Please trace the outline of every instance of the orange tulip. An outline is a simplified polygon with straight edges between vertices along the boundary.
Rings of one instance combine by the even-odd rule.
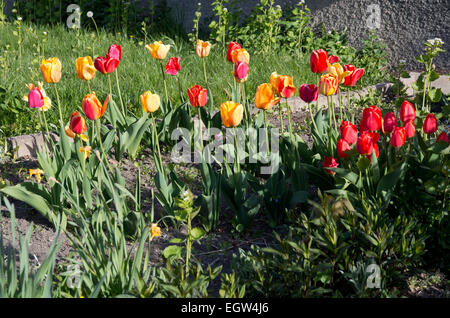
[[[271,108],[275,105],[280,101],[280,98],[275,98],[273,88],[271,84],[269,83],[265,83],[258,86],[255,99],[255,106],[260,109],[267,110]]]
[[[110,96],[107,97],[102,105],[98,99],[95,93],[92,93],[85,96],[82,103],[82,107],[83,111],[88,119],[92,120],[96,120],[102,117],[106,109]]]
[[[54,57],[47,60],[43,59],[40,66],[41,71],[45,81],[48,83],[57,83],[61,80],[61,75],[62,65],[59,59],[55,57]]]
[[[140,96],[142,107],[145,112],[154,112],[158,110],[160,106],[160,96],[156,94],[152,94],[152,91],[148,91],[146,92]]]
[[[161,60],[165,59],[170,49],[170,45],[165,45],[161,42],[163,41],[158,41],[151,44],[146,45],[145,47],[149,50],[151,54],[154,59]]]
[[[271,82],[273,88],[277,94],[281,97],[287,98],[291,97],[295,94],[296,88],[293,84],[293,78],[287,75],[279,75],[275,72],[271,74],[270,79],[270,84]]]
[[[85,56],[87,57],[80,57],[76,59],[76,69],[77,75],[79,79],[86,80],[88,81],[94,78],[96,73],[96,69],[93,62],[92,58],[89,56]]]
[[[232,60],[233,63],[240,62],[244,62],[248,64],[249,64],[250,57],[248,52],[245,49],[241,48],[240,49],[236,49],[231,52]]]
[[[329,96],[335,94],[338,88],[338,78],[330,74],[326,74],[321,76],[319,84],[319,91],[322,95],[327,96]]]
[[[244,110],[243,105],[231,101],[227,101],[221,105],[221,109],[220,111],[223,124],[227,127],[235,127],[239,125],[243,118],[243,112]]]
[[[196,49],[196,53],[199,57],[203,58],[208,56],[210,52],[211,46],[210,42],[207,41],[197,40]]]

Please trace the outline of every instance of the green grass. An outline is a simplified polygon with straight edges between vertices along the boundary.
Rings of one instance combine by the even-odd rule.
[[[75,58],[88,55],[95,57],[106,54],[110,45],[114,43],[122,45],[123,55],[119,67],[120,85],[124,102],[128,108],[137,114],[142,114],[139,99],[140,94],[147,90],[158,93],[164,99],[164,88],[159,64],[144,46],[157,39],[173,45],[164,65],[172,55],[181,57],[181,70],[178,76],[181,82],[184,98],[187,99],[186,89],[196,84],[205,85],[202,62],[195,54],[193,44],[180,39],[157,38],[149,39],[144,43],[133,37],[101,31],[98,39],[95,32],[70,30],[61,26],[30,26],[22,25],[21,30],[23,38],[20,57],[17,37],[13,33],[18,27],[11,24],[0,25],[0,66],[0,87],[4,89],[4,94],[0,93],[0,138],[40,131],[37,112],[28,108],[27,104],[20,99],[29,92],[25,84],[43,81],[39,67],[42,58],[59,57],[63,66],[62,80],[57,84],[62,104],[64,120],[68,121],[72,111],[81,108],[82,99],[88,92],[87,82],[77,79],[75,67]],[[275,71],[279,73],[293,76],[295,85],[315,81],[317,77],[309,71],[309,55],[299,60],[297,56],[278,52],[268,55],[249,50],[251,56],[249,78],[246,84],[248,97],[253,98],[257,85],[269,81],[270,74]],[[207,65],[208,80],[214,97],[215,107],[219,107],[221,103],[229,99],[225,90],[229,91],[234,79],[231,73],[234,66],[226,60],[226,48],[215,45],[206,61]],[[107,76],[98,72],[95,78],[90,84],[102,102],[109,92]],[[50,122],[56,125],[58,114],[54,88],[45,83],[44,88],[52,100],[54,108],[47,113]],[[177,81],[167,74],[169,97],[175,105],[181,102]],[[115,77],[112,77],[114,100],[119,101],[115,84]],[[9,46],[7,55],[3,52]],[[46,36],[46,43],[41,41]],[[47,31],[47,36],[42,35]]]

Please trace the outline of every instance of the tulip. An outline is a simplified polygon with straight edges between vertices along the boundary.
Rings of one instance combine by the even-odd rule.
[[[412,138],[415,134],[415,128],[414,121],[412,120],[408,120],[410,121],[405,122],[404,126],[406,131],[406,134],[407,138]]]
[[[196,54],[201,58],[207,57],[209,55],[211,47],[211,43],[208,41],[197,40],[196,49]]]
[[[423,131],[427,134],[432,134],[437,131],[438,125],[436,117],[432,114],[431,113],[427,115],[423,124]]]
[[[103,74],[107,74],[111,73],[117,68],[119,64],[119,60],[115,58],[113,58],[107,55],[108,56],[104,57],[100,56],[95,59],[94,64],[95,68]]]
[[[29,169],[29,177],[30,179],[33,175],[35,177],[38,183],[40,183],[42,180],[42,176],[45,172],[43,170],[39,169]]]
[[[84,119],[80,114],[78,111],[74,111],[71,116],[70,121],[69,127],[75,134],[80,135],[87,131],[87,126]]]
[[[321,73],[325,72],[328,66],[328,54],[325,50],[321,49],[312,52],[310,58],[310,63],[311,71],[314,73]]]
[[[88,119],[92,120],[96,120],[102,117],[106,109],[110,96],[107,97],[102,105],[98,99],[95,93],[92,93],[85,96],[82,103],[82,107],[83,111]]]
[[[247,63],[238,61],[238,62],[235,63],[235,67],[233,73],[234,76],[237,82],[240,83],[244,82],[247,80],[249,71],[249,67]]]
[[[108,56],[111,58],[112,58],[116,59],[120,61],[122,56],[122,49],[120,45],[112,44],[109,48],[108,52]]]
[[[385,135],[390,134],[394,131],[397,126],[397,120],[393,112],[389,112],[383,117],[382,126],[382,130]]]
[[[358,137],[357,141],[356,148],[359,154],[367,156],[371,156],[374,149],[376,153],[378,149],[377,142],[380,136],[376,133],[371,132],[367,131],[365,131]]]
[[[255,99],[255,106],[260,109],[266,110],[270,109],[280,101],[280,98],[275,98],[275,97],[272,85],[269,83],[265,83],[258,86]]]
[[[40,66],[41,71],[45,81],[48,83],[57,83],[61,80],[61,75],[62,65],[59,59],[55,57],[54,57],[47,60],[43,59]]]
[[[145,46],[150,52],[153,58],[159,60],[164,60],[166,57],[170,49],[170,45],[165,45],[161,42],[163,41],[158,41],[151,44],[149,44]]]
[[[333,64],[339,62],[339,58],[338,56],[330,55],[328,58],[328,62],[331,64]]]
[[[275,72],[271,74],[270,81],[274,90],[276,91],[279,96],[285,98],[289,98],[293,96],[295,94],[296,88],[293,84],[293,78],[287,75],[279,75]]]
[[[151,241],[154,237],[158,237],[161,236],[161,230],[159,226],[155,223],[152,223],[150,229]]]
[[[39,88],[34,88],[30,90],[30,91],[27,98],[28,104],[30,108],[41,108],[44,104],[44,98]]]
[[[89,56],[85,56],[87,57],[80,57],[76,59],[76,69],[77,75],[79,79],[86,80],[88,81],[94,78],[96,73],[96,69],[93,62],[91,57]]]
[[[407,135],[405,127],[395,127],[392,135],[391,138],[390,142],[393,147],[398,147],[396,148],[403,146],[406,140]]]
[[[349,72],[351,73],[347,76],[346,76],[343,85],[352,87],[356,85],[357,81],[361,78],[364,73],[364,69],[362,68],[358,69],[354,66],[350,64],[348,64],[343,66],[344,73],[345,72]]]
[[[140,98],[141,104],[144,111],[152,113],[158,110],[160,106],[160,96],[156,94],[152,94],[152,92],[151,91],[147,91],[141,95]]]
[[[350,156],[344,152],[347,151],[351,150],[351,146],[349,144],[346,140],[341,138],[341,139],[338,140],[337,145],[337,152],[339,157],[342,158],[346,158]]]
[[[448,135],[447,136],[446,132],[441,132],[443,133],[439,134],[436,140],[437,144],[439,142],[444,143],[448,143],[446,144],[450,143],[450,141]]]
[[[244,109],[242,105],[235,102],[229,101],[228,101],[220,105],[221,106],[220,111],[223,124],[227,127],[235,127],[239,125],[243,118],[243,113]]]
[[[332,75],[330,74],[325,74],[320,77],[319,87],[319,91],[322,95],[327,96],[333,95],[337,92],[338,86],[338,79]]]
[[[338,63],[334,63],[334,64],[328,66],[327,71],[330,74],[338,78],[338,82],[339,84],[343,84],[345,80],[345,78],[351,74],[351,72],[349,71],[344,71],[343,67]]]
[[[194,85],[194,86],[188,89],[188,94],[190,102],[193,107],[201,107],[205,106],[208,100],[208,91],[201,86],[199,85]]]
[[[239,61],[240,62],[244,62],[248,64],[249,64],[250,58],[249,54],[245,49],[241,48],[237,49],[236,49],[231,52],[232,62],[235,63]]]
[[[343,121],[340,127],[340,130],[341,138],[345,140],[349,145],[352,145],[357,142],[358,134],[357,126],[348,121]]]
[[[376,131],[380,129],[382,125],[382,117],[381,110],[376,106],[373,105],[363,110],[363,114],[360,126],[360,129],[362,132],[367,130],[372,131]]]
[[[319,90],[318,86],[317,86],[313,84],[307,85],[309,84],[302,84],[299,89],[299,94],[301,99],[308,104],[313,102],[317,100],[318,98],[318,94]]]
[[[82,154],[83,152],[84,158],[85,160],[89,158],[92,150],[92,147],[90,146],[84,146],[83,148],[83,146],[79,148],[79,150]]]
[[[233,51],[237,49],[241,49],[241,45],[235,42],[230,42],[228,46],[227,57],[227,59],[228,61],[233,63],[232,54]]]
[[[338,163],[336,159],[332,157],[329,157],[325,156],[324,159],[322,166],[326,173],[330,174],[331,175],[335,175],[335,172],[331,170],[327,169],[328,168],[337,168],[339,164]]]
[[[172,75],[172,76],[176,76],[180,70],[181,68],[180,61],[182,60],[178,57],[171,57],[166,65],[166,73]]]
[[[405,123],[406,122],[412,120],[414,120],[416,116],[416,114],[414,106],[409,102],[405,100],[401,105],[400,116],[401,121]]]

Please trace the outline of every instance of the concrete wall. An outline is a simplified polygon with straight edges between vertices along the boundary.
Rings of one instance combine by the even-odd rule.
[[[447,51],[435,60],[436,68],[450,71],[450,0],[306,0],[307,6],[311,9],[313,27],[318,28],[323,21],[328,30],[335,29],[340,31],[346,28],[349,38],[349,44],[358,48],[360,47],[369,27],[376,26],[377,21],[372,19],[374,13],[369,9],[379,10],[380,16],[377,32],[379,36],[387,46],[388,53],[392,64],[396,64],[403,59],[409,63],[409,70],[419,69],[420,65],[414,61],[414,57],[422,53],[424,42],[431,38],[440,37],[445,43],[443,48]],[[212,0],[167,0],[168,5],[172,8],[175,16],[181,19],[185,30],[189,32],[192,28],[192,20],[199,1],[203,4],[202,21],[209,21],[212,17]],[[249,14],[254,6],[259,0],[238,1],[245,14]],[[276,0],[276,3],[284,7],[297,4],[301,0]],[[146,0],[135,0],[140,2],[146,7]],[[7,0],[10,4],[13,0]]]

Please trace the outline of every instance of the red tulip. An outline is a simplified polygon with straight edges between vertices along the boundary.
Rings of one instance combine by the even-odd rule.
[[[307,85],[309,84],[302,84],[299,89],[299,94],[301,99],[308,104],[317,100],[319,91],[319,87],[313,84]]]
[[[42,93],[38,87],[31,89],[28,95],[28,104],[30,108],[41,108],[44,104],[44,98]]]
[[[80,114],[78,111],[74,111],[71,116],[70,121],[69,127],[75,134],[80,135],[87,131],[87,126],[84,119]]]
[[[332,64],[339,62],[339,58],[338,56],[330,55],[328,59],[328,61],[331,65]]]
[[[247,63],[238,61],[238,62],[235,63],[235,66],[233,74],[237,82],[239,83],[243,82],[247,79],[249,71],[249,67]]]
[[[232,52],[237,49],[241,49],[241,45],[235,42],[230,42],[228,46],[227,56],[227,60],[232,63],[233,63],[232,56]]]
[[[404,126],[406,130],[406,134],[407,138],[412,138],[415,134],[415,129],[414,120],[410,120],[406,122],[405,122]]]
[[[310,58],[310,63],[311,71],[314,73],[322,73],[326,71],[328,67],[328,54],[325,50],[321,49],[312,52]]]
[[[108,55],[111,59],[112,58],[116,59],[120,61],[122,56],[122,49],[120,45],[112,44],[109,49],[108,51]]]
[[[438,125],[436,117],[432,113],[428,114],[423,124],[423,131],[427,134],[431,134],[437,131]]]
[[[166,73],[172,75],[172,76],[176,76],[180,70],[181,68],[180,61],[182,60],[178,57],[171,57],[166,65]]]
[[[350,156],[344,152],[347,151],[351,150],[351,148],[347,141],[346,140],[341,138],[341,139],[338,140],[337,145],[337,152],[339,157],[342,158],[346,158]]]
[[[119,64],[119,60],[115,58],[113,58],[107,55],[106,57],[97,57],[94,62],[94,65],[97,70],[104,74],[111,73],[117,68]]]
[[[358,133],[357,126],[348,121],[343,121],[340,127],[341,138],[345,140],[349,145],[353,145],[357,141]]]
[[[356,85],[357,81],[361,78],[364,73],[364,68],[356,69],[356,67],[350,64],[346,64],[348,65],[344,65],[343,68],[344,72],[347,71],[351,72],[351,74],[345,77],[344,84],[346,86],[351,86],[351,87]]]
[[[362,120],[360,125],[360,129],[362,132],[367,130],[372,131],[376,131],[380,129],[382,124],[382,117],[381,110],[376,106],[373,105],[369,107],[364,109],[363,112]]]
[[[406,131],[405,127],[396,127],[393,132],[390,142],[393,147],[399,147],[403,146],[406,140]]]
[[[92,120],[96,120],[102,117],[103,116],[110,98],[109,94],[102,105],[101,103],[98,99],[95,93],[92,93],[85,96],[82,102],[82,107],[83,111],[88,119]]]
[[[436,142],[437,142],[450,143],[450,141],[448,135],[447,136],[446,132],[443,132],[437,137]]]
[[[357,141],[356,148],[359,154],[367,156],[371,156],[374,149],[375,149],[376,154],[378,151],[378,147],[377,142],[380,136],[376,133],[365,131],[359,137]]]
[[[336,172],[326,169],[329,168],[335,168],[339,165],[336,159],[332,157],[329,157],[325,156],[324,159],[324,163],[323,161],[322,167],[324,168],[325,172],[331,175],[334,175],[335,173]]]
[[[384,116],[382,124],[382,130],[384,134],[389,134],[393,132],[397,126],[397,120],[393,112],[389,112]]]
[[[188,89],[188,94],[190,102],[193,107],[201,107],[205,106],[208,100],[208,93],[206,88],[205,90],[202,86],[198,85],[194,85],[194,86]]]
[[[414,106],[409,102],[405,100],[402,104],[401,107],[400,114],[400,118],[402,122],[406,122],[410,120],[414,120],[416,116],[416,114]]]

